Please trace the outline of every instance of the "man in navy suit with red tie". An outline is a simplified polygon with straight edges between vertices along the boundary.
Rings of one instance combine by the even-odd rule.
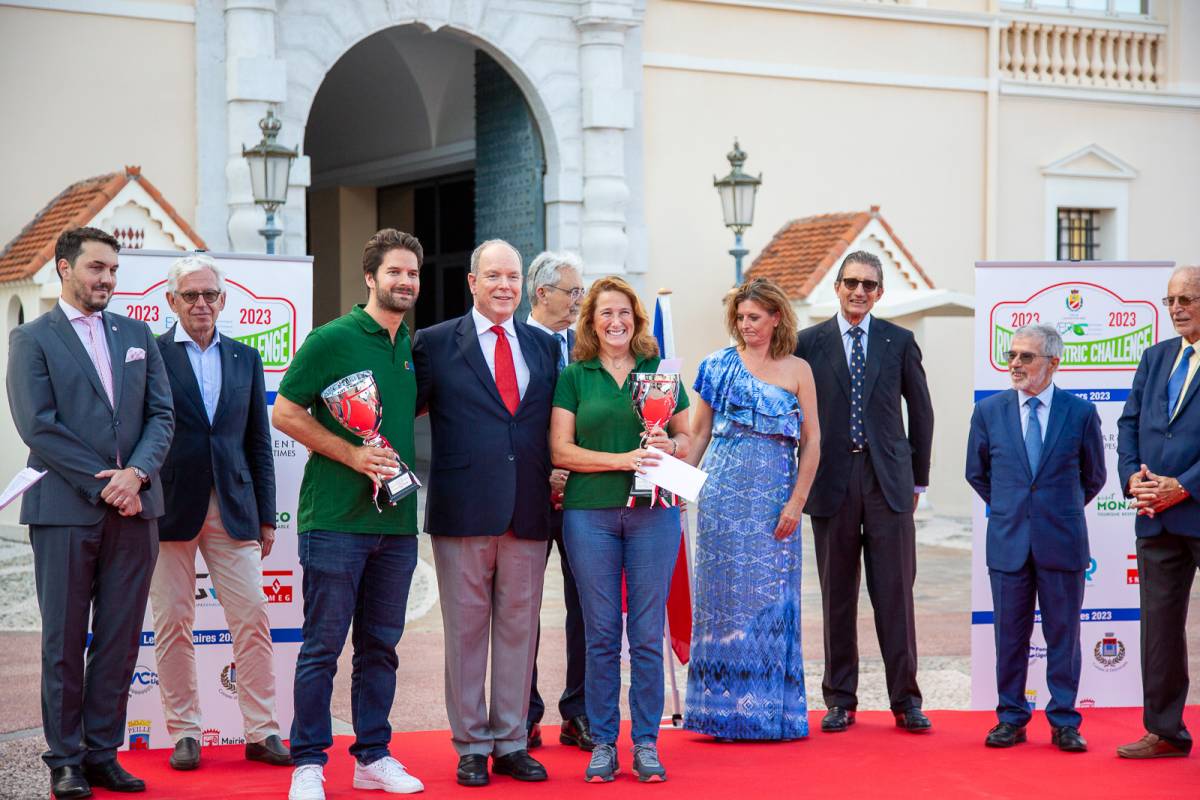
[[[1135,525],[1140,597],[1145,737],[1117,749],[1120,757],[1136,759],[1187,756],[1193,743],[1181,717],[1189,688],[1186,621],[1192,584],[1200,559],[1200,400],[1196,400],[1200,376],[1200,266],[1181,266],[1172,273],[1163,300],[1178,335],[1144,351],[1123,413],[1118,422],[1118,471],[1127,496],[1135,498],[1138,511]]]
[[[432,433],[431,471],[428,488],[425,529],[432,538],[445,635],[446,703],[454,746],[460,757],[456,776],[459,785],[480,786],[488,784],[488,756],[493,758],[492,772],[524,781],[546,781],[546,770],[527,753],[526,719],[550,524],[550,463],[548,428],[559,353],[553,337],[513,318],[521,296],[522,260],[515,248],[501,240],[487,240],[471,256],[468,284],[475,303],[467,315],[420,330],[414,340],[413,353],[417,382],[417,408],[428,407]],[[484,697],[491,640],[490,709]]]
[[[966,479],[989,506],[986,554],[994,608],[998,724],[987,734],[986,746],[1005,748],[1025,741],[1030,712],[1025,699],[1029,645],[1035,619],[1035,599],[1041,608],[1042,629],[1047,645],[1047,681],[1051,697],[1045,713],[1052,727],[1052,743],[1065,752],[1085,752],[1088,746],[1079,731],[1081,716],[1075,708],[1081,665],[1080,616],[1090,555],[1084,508],[1098,494],[1107,479],[1099,415],[1092,404],[1054,386],[1053,379],[1063,352],[1063,340],[1053,327],[1032,324],[1015,331],[1007,358],[1013,388],[979,401],[973,413],[967,451]]]

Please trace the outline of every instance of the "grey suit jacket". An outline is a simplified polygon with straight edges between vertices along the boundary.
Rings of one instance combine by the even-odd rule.
[[[163,499],[158,474],[170,446],[174,428],[172,397],[162,358],[153,334],[145,323],[104,311],[104,329],[112,363],[114,403],[110,403],[91,360],[66,315],[57,304],[49,312],[10,332],[7,389],[14,423],[22,440],[31,448],[27,465],[48,473],[23,496],[20,523],[51,526],[92,525],[102,520],[108,506],[99,496],[109,480],[93,477],[103,469],[137,466],[150,475],[150,483],[141,491],[142,518],[155,519],[163,514]],[[128,360],[132,347],[142,349],[145,357]]]

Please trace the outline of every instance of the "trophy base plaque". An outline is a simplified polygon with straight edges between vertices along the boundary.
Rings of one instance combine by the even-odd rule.
[[[381,482],[381,488],[387,502],[394,505],[404,498],[418,490],[422,485],[414,472],[401,462],[400,473]]]

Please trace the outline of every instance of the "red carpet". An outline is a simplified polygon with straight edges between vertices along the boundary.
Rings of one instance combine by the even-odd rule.
[[[813,735],[795,743],[721,744],[687,731],[663,730],[659,748],[670,778],[666,784],[642,785],[631,775],[627,727],[619,746],[623,773],[610,785],[588,785],[582,779],[587,754],[557,744],[557,729],[544,728],[547,745],[533,752],[547,767],[551,777],[545,784],[524,784],[496,775],[488,788],[465,789],[454,784],[455,757],[446,731],[399,733],[393,739],[392,753],[426,784],[425,795],[480,800],[539,797],[667,798],[733,798],[737,800],[780,800],[784,798],[921,798],[925,800],[959,800],[963,798],[1119,798],[1123,800],[1200,798],[1200,752],[1190,758],[1135,762],[1117,759],[1114,748],[1141,734],[1141,709],[1094,709],[1085,711],[1082,731],[1091,746],[1087,754],[1064,754],[1051,747],[1045,717],[1039,712],[1029,727],[1029,743],[1007,750],[987,750],[982,742],[995,717],[986,712],[932,711],[933,733],[921,736],[897,730],[887,712],[862,712],[852,730],[837,735],[817,732],[821,712],[812,713]],[[121,754],[122,764],[146,781],[150,790],[140,797],[182,800],[225,798],[286,798],[291,770],[244,762],[238,746],[204,748],[202,767],[194,773],[177,773],[167,767],[167,751],[143,751]],[[382,792],[358,792],[351,788],[353,765],[347,750],[349,737],[337,737],[325,774],[328,798],[383,798]],[[1196,708],[1187,713],[1193,728],[1200,726]],[[95,797],[118,797],[98,789]]]

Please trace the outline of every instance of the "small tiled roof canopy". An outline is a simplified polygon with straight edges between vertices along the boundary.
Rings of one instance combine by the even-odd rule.
[[[116,172],[82,180],[68,187],[48,203],[0,253],[0,283],[30,278],[53,257],[56,240],[63,231],[91,223],[99,212],[131,181],[139,181],[142,187],[199,248],[204,248],[203,240],[176,211],[153,185],[143,177],[139,166],[128,166],[121,172]]]
[[[793,220],[784,225],[760,253],[747,272],[747,278],[767,278],[781,286],[790,298],[803,300],[808,297],[832,268],[836,266],[870,221],[877,220],[929,288],[934,288],[932,282],[888,224],[879,213],[879,206],[871,206],[869,211],[824,214]]]

